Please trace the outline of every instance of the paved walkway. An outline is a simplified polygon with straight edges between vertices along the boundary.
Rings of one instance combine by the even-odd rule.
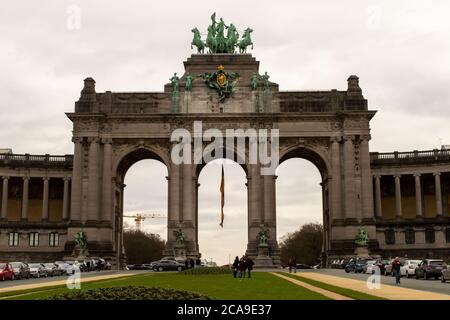
[[[353,299],[321,288],[313,286],[309,284],[299,280],[277,273],[272,272],[270,273],[274,275],[284,279],[297,285],[304,287],[304,288],[317,293],[334,300],[353,300]]]
[[[310,279],[326,283],[332,285],[357,291],[391,300],[450,300],[450,295],[436,293],[418,290],[400,287],[391,285],[381,284],[379,289],[368,289],[366,281],[357,280],[348,278],[328,275],[324,274],[309,272],[297,272],[297,275]]]
[[[50,287],[62,285],[66,285],[69,278],[63,278],[65,279],[54,281],[43,282],[37,283],[23,284],[2,288],[0,288],[0,293],[10,292],[15,291]],[[110,279],[119,278],[121,277],[134,275],[137,274],[133,272],[129,272],[123,271],[125,272],[120,272],[111,274],[94,276],[87,277],[83,277],[83,274],[81,274],[81,280],[80,278],[81,283],[85,283],[95,281]]]

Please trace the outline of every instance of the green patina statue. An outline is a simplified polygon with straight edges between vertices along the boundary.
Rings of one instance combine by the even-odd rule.
[[[369,242],[369,238],[368,233],[365,229],[360,228],[359,230],[358,228],[358,232],[355,238],[355,244],[357,244],[359,246],[367,246]]]
[[[195,28],[191,30],[194,34],[194,37],[191,43],[191,48],[192,50],[194,45],[195,46],[197,47],[197,52],[202,54],[204,53],[204,49],[206,45],[201,39],[200,33],[198,29],[196,28]]]
[[[256,238],[257,238],[259,246],[260,245],[267,245],[267,242],[269,238],[269,229],[264,226],[266,225],[262,225],[259,232],[258,233]]]
[[[206,41],[202,41],[198,27],[191,30],[194,34],[194,37],[191,43],[191,49],[196,45],[198,53],[204,53],[204,48],[207,47],[209,53],[235,53],[238,46],[240,53],[246,53],[247,47],[251,45],[253,50],[253,45],[250,34],[254,31],[250,28],[247,28],[244,32],[241,40],[239,42],[239,34],[236,27],[231,23],[228,27],[221,17],[218,23],[216,20],[216,13],[211,14],[211,25],[208,25]],[[225,34],[225,29],[227,29],[226,37]]]
[[[253,91],[257,90],[258,86],[258,82],[259,76],[254,72],[251,77],[250,79],[251,85]]]
[[[261,76],[263,82],[264,90],[265,92],[269,92],[269,79],[270,77],[266,71],[265,74]]]
[[[219,102],[223,102],[226,98],[230,96],[233,90],[236,80],[240,76],[236,73],[231,73],[225,72],[223,66],[217,66],[218,71],[214,73],[205,73],[201,75],[204,81],[210,88],[214,89],[218,92],[219,96]]]
[[[183,232],[181,228],[179,230],[175,230],[174,232],[176,245],[179,246],[185,245],[184,244],[187,238],[186,234]]]
[[[80,231],[76,233],[75,238],[75,244],[81,248],[84,249],[87,247],[87,239],[86,235],[83,230],[80,230]]]
[[[172,85],[173,91],[175,93],[179,91],[179,76],[178,78],[177,73],[173,73],[175,74],[168,80],[170,80]]]
[[[186,91],[191,91],[192,87],[193,79],[193,77],[188,73],[186,77],[185,88]]]

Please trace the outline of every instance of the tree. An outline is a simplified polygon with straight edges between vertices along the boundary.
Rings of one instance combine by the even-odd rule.
[[[290,257],[295,257],[298,263],[302,263],[310,265],[317,264],[319,258],[320,258],[322,250],[323,234],[323,225],[316,223],[311,223],[303,225],[298,231],[288,234],[282,237],[282,240],[280,244],[281,256],[281,261],[282,265],[287,265]]]
[[[124,246],[128,264],[136,264],[149,263],[158,260],[162,258],[162,254],[165,246],[165,241],[161,239],[159,235],[145,232],[138,230],[125,230],[123,236]]]

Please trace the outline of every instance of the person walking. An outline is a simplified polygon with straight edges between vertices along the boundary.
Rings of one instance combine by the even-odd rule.
[[[292,263],[294,271],[295,274],[296,272],[297,266],[297,262],[296,257],[293,257],[292,259]]]
[[[246,256],[246,262],[248,273],[248,278],[251,278],[251,272],[253,269],[254,262],[253,261],[250,257]]]
[[[195,263],[193,259],[191,257],[190,260],[190,268],[193,269],[195,265]]]
[[[292,271],[292,258],[289,258],[288,263],[289,273],[293,272]]]
[[[400,285],[401,272],[400,271],[401,263],[399,257],[396,257],[392,263],[392,269],[394,272],[396,280],[396,284],[399,285]]]
[[[239,265],[239,258],[240,257],[236,256],[234,261],[232,265],[233,271],[233,275],[235,279],[237,276]]]

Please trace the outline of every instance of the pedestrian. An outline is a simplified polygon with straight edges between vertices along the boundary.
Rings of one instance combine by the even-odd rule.
[[[233,275],[235,279],[237,276],[239,264],[239,258],[240,257],[236,256],[234,261],[232,265],[233,271]]]
[[[396,280],[396,284],[399,285],[400,285],[401,272],[400,271],[401,263],[399,257],[396,257],[392,263],[392,269],[395,275]]]
[[[250,257],[246,256],[247,267],[248,273],[248,278],[251,278],[251,272],[253,269],[254,262],[253,261]]]
[[[238,270],[239,268],[238,274],[239,278],[240,278],[244,277],[245,279],[245,262],[243,258],[242,257],[239,261]]]
[[[297,262],[295,257],[293,257],[292,261],[294,272],[295,274],[296,272],[297,266]]]
[[[185,261],[185,269],[188,269],[189,267],[189,262],[187,258]]]
[[[288,263],[289,273],[291,273],[292,269],[292,258],[289,258]]]
[[[200,267],[201,265],[201,260],[199,256],[196,260],[196,267]]]
[[[195,264],[194,260],[191,258],[190,259],[190,268],[194,268]]]

